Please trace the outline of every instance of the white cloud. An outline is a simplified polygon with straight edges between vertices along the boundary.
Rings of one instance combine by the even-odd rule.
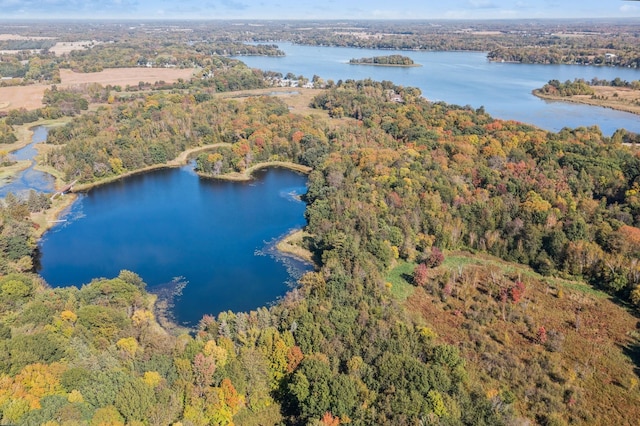
[[[636,5],[624,4],[626,5],[621,6],[620,9],[621,12],[629,13],[638,12],[640,11],[640,7]]]

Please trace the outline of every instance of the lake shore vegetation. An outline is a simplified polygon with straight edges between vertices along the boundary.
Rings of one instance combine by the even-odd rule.
[[[605,81],[594,79],[589,82],[579,79],[562,83],[556,80],[551,81],[541,88],[533,91],[533,94],[544,99],[598,106],[632,113],[636,114],[640,114],[640,81],[627,82],[618,78],[611,81]]]
[[[304,275],[296,287],[271,307],[204,317],[191,333],[161,327],[143,280],[130,270],[80,287],[51,288],[32,270],[37,259],[37,225],[33,217],[52,207],[50,197],[33,193],[26,200],[8,195],[0,205],[0,415],[2,423],[185,424],[519,424],[622,424],[640,415],[638,311],[640,307],[640,157],[632,135],[622,129],[608,138],[595,127],[548,132],[522,123],[494,119],[483,110],[426,101],[418,89],[369,80],[345,80],[315,94],[304,114],[290,110],[282,96],[253,96],[237,100],[214,96],[221,89],[263,87],[263,75],[224,58],[217,80],[198,78],[162,89],[152,86],[120,96],[115,89],[95,88],[99,104],[84,110],[76,96],[52,94],[55,101],[80,110],[68,124],[51,130],[44,162],[68,181],[90,184],[186,159],[192,152],[201,171],[212,174],[243,173],[264,162],[288,162],[309,170],[305,232],[300,243],[315,255],[317,270]],[[0,122],[13,126],[32,113],[10,111]],[[93,66],[91,50],[73,57],[79,66]],[[125,57],[110,47],[101,48],[101,56]]]

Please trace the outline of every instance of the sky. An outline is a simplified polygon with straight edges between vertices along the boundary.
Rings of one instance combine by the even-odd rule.
[[[640,18],[640,1],[608,0],[434,0],[323,0],[319,1],[301,0],[108,0],[0,0],[0,19],[43,19],[47,18],[66,19],[108,19],[117,18],[140,19],[522,19],[545,18]]]

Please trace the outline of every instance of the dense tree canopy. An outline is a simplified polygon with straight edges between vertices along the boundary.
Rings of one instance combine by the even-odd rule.
[[[284,102],[274,97],[249,97],[242,100],[224,100],[199,82],[174,90],[115,98],[50,132],[47,162],[71,179],[91,182],[173,160],[187,148],[212,146],[196,159],[199,171],[212,175],[244,170],[260,161],[289,161],[312,167],[306,193],[309,246],[319,259],[316,271],[303,275],[298,286],[276,305],[246,313],[222,312],[216,317],[205,316],[192,334],[170,334],[156,323],[153,299],[135,273],[123,270],[118,277],[96,279],[81,288],[48,288],[37,276],[19,268],[21,259],[33,257],[34,243],[28,212],[42,204],[6,197],[2,211],[0,301],[0,413],[4,422],[41,425],[47,422],[183,424],[319,424],[509,424],[528,416],[542,422],[580,417],[563,411],[562,394],[575,388],[555,386],[545,375],[536,393],[512,393],[508,378],[503,378],[504,389],[486,389],[469,375],[469,363],[461,352],[466,346],[438,334],[406,311],[392,292],[386,276],[402,263],[424,265],[412,275],[417,285],[442,297],[461,297],[450,285],[466,279],[462,268],[454,279],[439,272],[446,253],[462,249],[528,265],[543,275],[585,279],[621,299],[638,304],[640,220],[640,155],[623,144],[624,131],[605,138],[597,128],[564,129],[556,134],[515,122],[495,120],[482,110],[425,101],[418,90],[378,81],[343,81],[313,99],[312,106],[326,110],[332,119],[292,114]],[[507,320],[508,305],[521,303],[527,287],[516,278],[507,282],[495,272],[470,280],[489,300],[484,308],[472,299],[453,315],[481,324]],[[548,352],[558,351],[563,340],[556,332],[534,325],[520,332]],[[68,107],[78,101],[76,95],[50,91],[47,98]],[[635,398],[638,390],[629,384],[629,399]]]

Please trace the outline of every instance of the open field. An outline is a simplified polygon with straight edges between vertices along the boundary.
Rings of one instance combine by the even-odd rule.
[[[25,108],[31,110],[39,108],[43,106],[42,101],[44,90],[51,86],[37,85],[32,85],[28,86],[22,86],[0,87],[0,111],[5,111],[13,109]]]
[[[322,92],[324,89],[311,89],[292,87],[270,87],[272,88],[257,89],[232,92],[224,92],[216,94],[219,98],[240,100],[255,96],[277,96],[285,102],[292,112],[304,115],[315,114],[329,116],[325,111],[314,109],[309,106],[312,98]]]
[[[4,34],[0,34],[0,41],[13,40],[44,40],[53,39],[56,37],[48,37],[28,36],[24,36],[15,34],[11,34],[3,33]]]
[[[640,114],[640,91],[627,88],[604,86],[592,86],[595,95],[599,98],[595,99],[590,95],[558,96],[549,95],[534,91],[534,95],[544,99],[557,101],[578,103],[609,108],[622,111],[636,114]]]
[[[109,85],[115,86],[138,85],[139,82],[154,83],[158,81],[163,81],[169,83],[175,82],[179,79],[189,79],[192,75],[194,69],[154,68],[116,68],[94,73],[79,73],[65,69],[59,70],[62,82],[58,87],[67,88],[92,83],[97,83],[104,86]],[[43,92],[52,85],[30,85],[28,86],[13,86],[0,88],[0,111],[20,108],[33,109],[42,107]]]
[[[189,79],[193,73],[193,69],[163,68],[151,68],[142,67],[138,68],[116,68],[106,69],[100,72],[90,73],[79,73],[66,69],[60,69],[60,75],[62,82],[62,87],[67,87],[91,83],[98,83],[102,85],[137,85],[139,82],[154,83],[158,81],[163,81],[169,83],[175,82],[179,79]]]
[[[94,40],[95,41],[87,41],[65,42],[57,42],[53,47],[49,48],[49,51],[54,53],[57,56],[61,56],[65,54],[69,53],[74,50],[83,50],[94,46],[101,43]]]

